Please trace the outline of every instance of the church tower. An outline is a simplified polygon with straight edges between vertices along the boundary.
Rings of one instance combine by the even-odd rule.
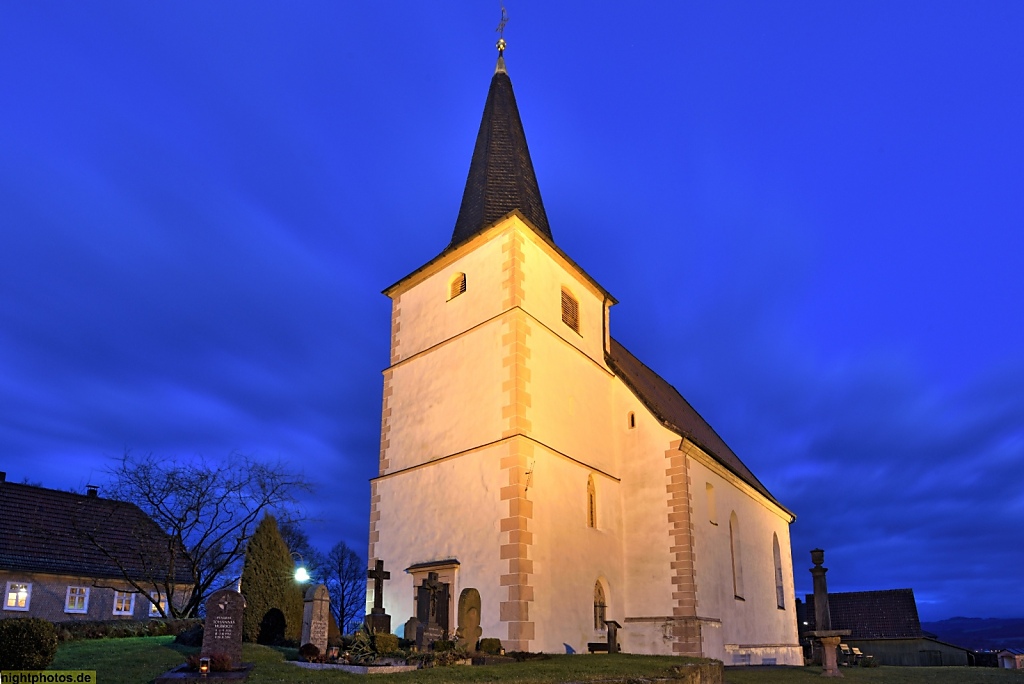
[[[561,651],[566,643],[579,650],[607,638],[606,620],[620,624],[619,639],[625,651],[723,656],[732,648],[752,662],[798,663],[788,525],[793,519],[676,391],[610,337],[609,309],[617,301],[554,243],[510,81],[501,52],[501,43],[451,243],[437,256],[384,291],[392,301],[390,366],[385,370],[379,474],[371,483],[369,562],[383,561],[391,572],[383,603],[398,625],[416,614],[415,591],[432,572],[449,587],[448,626],[454,632],[459,594],[472,588],[479,592],[482,636],[500,638],[506,650]],[[714,486],[721,515],[706,509]],[[756,595],[767,607],[740,607]],[[697,518],[710,519],[715,528],[707,531]]]

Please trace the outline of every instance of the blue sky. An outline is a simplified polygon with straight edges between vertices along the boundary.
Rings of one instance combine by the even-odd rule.
[[[1024,277],[1024,5],[1018,2],[714,3],[524,3],[508,3],[507,60],[555,241],[621,301],[612,311],[612,334],[679,389],[798,519],[792,529],[798,594],[810,590],[808,549],[824,547],[833,591],[914,587],[923,619],[1021,615],[1024,511]],[[312,540],[326,548],[339,539],[365,550],[369,479],[376,472],[382,369],[388,364],[389,302],[379,291],[437,254],[450,240],[495,55],[499,2],[351,3],[305,2],[5,2],[0,17],[0,470],[57,488],[83,488],[126,448],[173,458],[222,457],[234,450],[288,461],[318,484],[307,505]]]

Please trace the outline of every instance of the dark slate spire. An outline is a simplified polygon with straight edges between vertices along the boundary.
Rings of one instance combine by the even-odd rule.
[[[491,82],[472,158],[463,198],[450,246],[454,247],[478,233],[481,229],[517,209],[547,240],[552,238],[510,80],[506,72],[503,58],[499,52],[497,66]]]

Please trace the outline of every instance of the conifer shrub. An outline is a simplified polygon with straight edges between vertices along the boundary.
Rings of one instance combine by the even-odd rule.
[[[399,641],[397,635],[389,633],[378,633],[373,636],[374,651],[379,655],[386,655],[394,653],[399,650]]]
[[[480,640],[479,646],[478,650],[489,655],[500,655],[502,650],[501,641],[496,638],[485,638]]]
[[[298,656],[304,661],[313,663],[322,662],[322,660],[319,648],[315,645],[311,643],[307,643],[298,648]]]
[[[54,659],[57,649],[57,631],[53,624],[40,618],[16,618],[0,620],[0,670],[45,670]]]
[[[303,606],[303,590],[294,579],[292,558],[287,545],[281,536],[274,516],[265,515],[248,541],[241,581],[241,592],[246,600],[242,629],[244,641],[272,644],[298,641],[301,633]]]

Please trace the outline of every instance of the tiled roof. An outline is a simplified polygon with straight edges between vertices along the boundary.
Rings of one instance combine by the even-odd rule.
[[[828,593],[831,630],[851,630],[850,639],[923,638],[923,634],[912,589],[900,589],[856,592]],[[814,595],[806,595],[806,609],[807,631],[816,629]]]
[[[0,569],[112,579],[123,577],[118,561],[133,579],[162,578],[167,575],[168,551],[171,540],[143,511],[133,504],[95,496],[83,495],[10,482],[0,482]],[[174,581],[188,584],[191,576],[182,562],[176,569]]]
[[[696,444],[732,472],[771,501],[782,507],[779,503],[714,430],[671,384],[641,362],[616,340],[611,339],[611,353],[607,357],[608,364],[645,405],[665,426]]]
[[[504,67],[503,59],[499,57],[498,65],[491,82],[476,143],[474,149],[463,198],[450,246],[455,247],[517,208],[526,220],[548,240],[552,238],[511,83]]]

